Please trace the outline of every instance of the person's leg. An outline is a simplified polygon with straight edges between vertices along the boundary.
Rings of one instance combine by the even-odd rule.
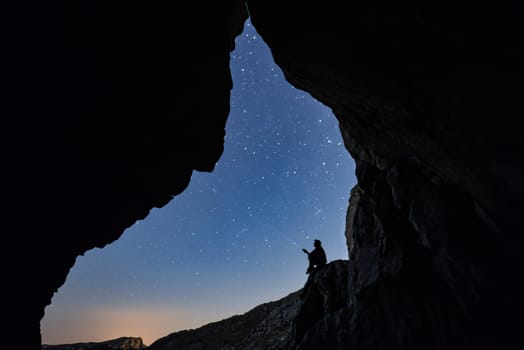
[[[309,260],[309,265],[307,269],[306,274],[308,274],[313,271],[314,267],[313,263],[312,262],[310,258]]]

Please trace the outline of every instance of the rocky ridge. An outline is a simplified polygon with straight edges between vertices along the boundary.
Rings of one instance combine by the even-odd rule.
[[[159,339],[149,346],[147,350],[195,350],[199,349],[220,350],[255,349],[282,349],[282,345],[289,341],[291,334],[291,323],[298,311],[299,297],[300,291],[291,294],[277,301],[266,303],[258,306],[244,314],[231,317],[217,322],[211,323],[197,329],[180,331]]]
[[[177,332],[155,341],[147,350],[195,350],[199,349],[214,350],[288,350],[299,348],[302,343],[313,344],[323,349],[332,349],[333,342],[315,342],[315,339],[325,339],[326,335],[322,337],[317,336],[334,324],[344,310],[348,294],[347,283],[339,283],[347,280],[349,261],[345,260],[337,260],[329,263],[324,267],[309,276],[304,288],[277,301],[263,304],[244,314],[206,325],[197,329]]]
[[[141,350],[147,348],[140,337],[122,337],[119,338],[101,342],[96,342],[76,343],[72,344],[50,345],[43,344],[42,350]]]

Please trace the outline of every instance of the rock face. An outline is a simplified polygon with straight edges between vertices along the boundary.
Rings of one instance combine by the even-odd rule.
[[[140,350],[146,348],[143,343],[142,339],[139,337],[122,337],[115,339],[111,340],[102,342],[97,342],[81,343],[58,345],[43,345],[41,350]]]
[[[323,268],[310,276],[301,294],[301,298],[302,302],[297,316],[293,320],[293,325],[292,336],[285,349],[315,348],[318,349],[337,349],[338,339],[348,330],[339,323],[341,318],[345,311],[348,298],[348,276],[349,262],[344,260],[337,260],[328,264]]]
[[[325,326],[338,318],[338,314],[344,309],[348,295],[347,282],[348,270],[348,261],[338,260],[328,264],[322,269],[310,275],[304,288],[277,301],[263,304],[244,314],[206,325],[197,329],[177,332],[155,341],[147,350],[195,350],[199,349],[214,350],[282,350],[295,348],[294,342],[305,342],[323,345],[317,348],[324,349],[327,343],[314,343],[316,339],[326,339],[324,332]]]
[[[512,347],[523,331],[524,260],[519,257],[524,242],[520,220],[524,199],[524,140],[518,119],[523,115],[524,47],[521,40],[524,23],[520,2],[509,0],[493,2],[348,1],[248,0],[251,21],[268,45],[289,82],[331,107],[339,121],[346,147],[357,163],[358,187],[353,190],[346,228],[351,265],[339,282],[350,289],[343,309],[326,319],[316,311],[302,314],[291,343],[297,349],[317,349],[320,343],[335,349],[487,349]],[[78,255],[116,240],[124,230],[155,207],[161,207],[187,186],[193,170],[211,171],[221,153],[231,85],[228,63],[229,53],[247,15],[242,0],[161,2],[82,0],[9,2],[3,9],[5,33],[2,80],[2,114],[3,244],[12,254],[2,254],[3,298],[7,330],[18,348],[40,350],[39,321],[54,292],[61,285]]]
[[[199,349],[214,350],[231,350],[250,349],[254,350],[273,349],[282,349],[291,338],[292,321],[296,316],[300,302],[300,291],[291,294],[277,301],[260,305],[244,314],[235,316],[224,320],[208,324],[198,329],[181,331],[169,335],[156,341],[148,347],[148,350],[195,350]]]

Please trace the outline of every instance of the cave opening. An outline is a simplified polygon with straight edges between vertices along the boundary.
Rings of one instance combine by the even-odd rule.
[[[163,208],[152,210],[148,217],[129,228],[119,240],[102,249],[95,249],[78,258],[65,283],[54,296],[41,324],[43,344],[56,344],[108,340],[123,336],[140,336],[146,345],[177,330],[193,328],[237,314],[243,313],[259,304],[278,299],[303,287],[306,280],[307,260],[300,249],[312,249],[313,239],[321,239],[329,261],[348,258],[344,232],[349,193],[355,182],[354,163],[344,146],[336,119],[329,109],[303,91],[293,88],[273,61],[270,51],[248,20],[231,56],[233,84],[230,113],[227,124],[224,152],[212,173],[194,173],[188,188]]]

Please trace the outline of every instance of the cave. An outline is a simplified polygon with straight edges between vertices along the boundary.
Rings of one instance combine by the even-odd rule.
[[[351,190],[346,232],[351,264],[340,284],[347,284],[348,296],[331,317],[308,320],[309,330],[293,340],[293,349],[363,349],[486,349],[510,347],[520,343],[524,267],[518,251],[522,242],[518,222],[524,191],[522,156],[524,143],[518,121],[524,110],[520,94],[523,79],[522,10],[515,1],[473,4],[444,1],[423,4],[414,1],[353,3],[259,0],[167,4],[117,0],[10,4],[5,47],[3,142],[5,248],[3,259],[8,348],[41,349],[40,320],[56,289],[62,285],[77,256],[117,240],[125,229],[146,216],[152,208],[161,208],[187,187],[192,171],[211,171],[221,155],[231,87],[229,55],[248,15],[290,83],[331,108],[340,123],[345,146],[356,162],[357,186]]]

